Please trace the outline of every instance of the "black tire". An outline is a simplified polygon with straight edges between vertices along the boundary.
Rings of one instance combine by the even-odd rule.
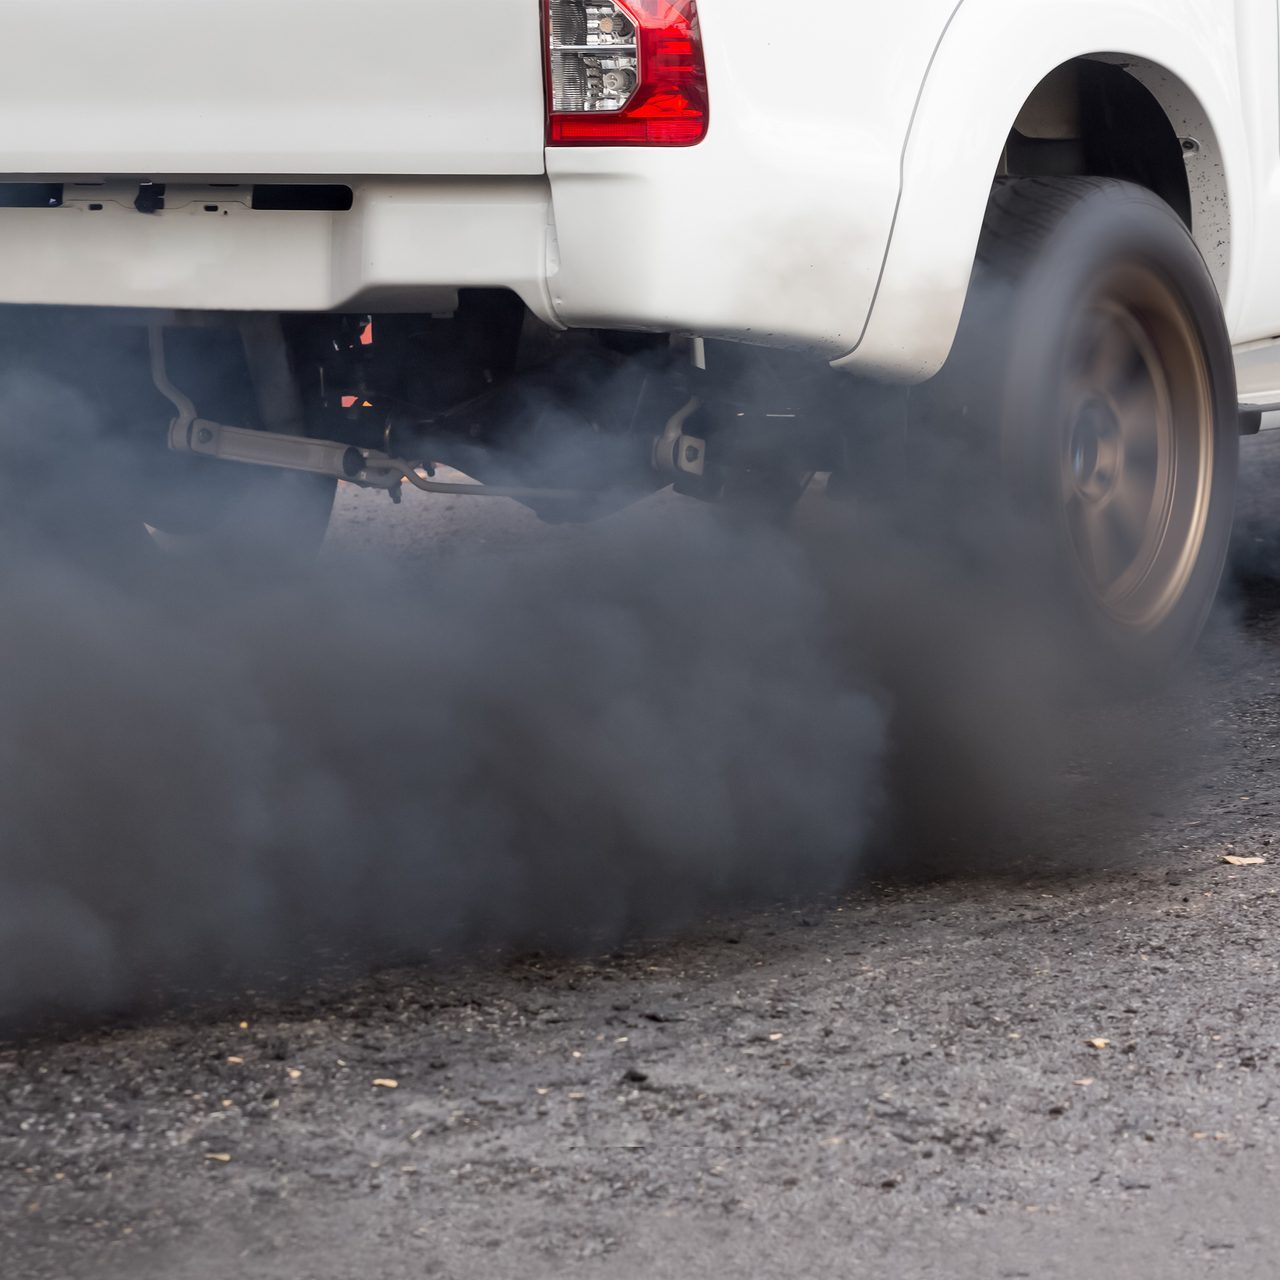
[[[1032,518],[1052,557],[1054,574],[1099,674],[1129,681],[1159,677],[1192,649],[1212,608],[1225,563],[1233,518],[1239,430],[1234,364],[1217,288],[1190,234],[1173,210],[1149,191],[1109,179],[1000,179],[994,189],[983,229],[974,278],[953,355],[924,398],[942,422],[980,435],[1019,516]]]

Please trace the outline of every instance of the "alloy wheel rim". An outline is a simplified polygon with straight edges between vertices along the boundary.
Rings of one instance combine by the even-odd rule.
[[[1114,272],[1081,309],[1064,352],[1065,413],[1059,436],[1059,468],[1064,521],[1078,576],[1094,601],[1114,622],[1139,631],[1152,631],[1168,618],[1184,595],[1205,540],[1212,483],[1214,419],[1211,378],[1196,328],[1176,292],[1162,277],[1146,267],[1128,266]]]

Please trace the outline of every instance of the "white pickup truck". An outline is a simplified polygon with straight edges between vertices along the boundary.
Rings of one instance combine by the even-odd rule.
[[[547,509],[591,508],[590,497],[670,482],[705,496],[763,484],[784,500],[814,471],[858,471],[860,442],[899,387],[906,431],[922,402],[989,430],[995,467],[1052,531],[1082,618],[1121,661],[1160,664],[1194,641],[1217,589],[1231,520],[1238,435],[1280,404],[1280,7],[1269,0],[814,0],[125,0],[0,0],[0,39],[9,54],[0,90],[0,288],[12,356],[90,389],[110,428],[155,453],[140,520],[209,547],[286,514],[300,543],[321,537],[335,481],[445,489],[432,464],[447,463],[476,479],[475,492],[513,494]]]

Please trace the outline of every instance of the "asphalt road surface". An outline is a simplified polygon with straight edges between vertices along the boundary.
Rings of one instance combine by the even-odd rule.
[[[0,1273],[5,1280],[458,1278],[923,1277],[1273,1277],[1280,1273],[1280,856],[1274,852],[1280,748],[1280,534],[1280,438],[1250,442],[1233,608],[1242,625],[1215,628],[1179,714],[1211,734],[1175,804],[1150,812],[1124,843],[1051,859],[1034,847],[1005,865],[923,880],[872,879],[838,900],[793,904],[587,959],[476,960],[467,967],[317,978],[301,992],[38,1034],[0,1044]],[[423,503],[393,522],[371,497],[345,493],[334,539],[381,542],[407,558],[473,539],[518,541],[540,527],[506,504]],[[1097,828],[1080,812],[1076,843]]]

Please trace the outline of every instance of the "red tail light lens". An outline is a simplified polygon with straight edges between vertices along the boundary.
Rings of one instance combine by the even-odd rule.
[[[560,146],[690,146],[702,141],[708,128],[709,108],[705,67],[695,0],[545,0],[549,145]]]

